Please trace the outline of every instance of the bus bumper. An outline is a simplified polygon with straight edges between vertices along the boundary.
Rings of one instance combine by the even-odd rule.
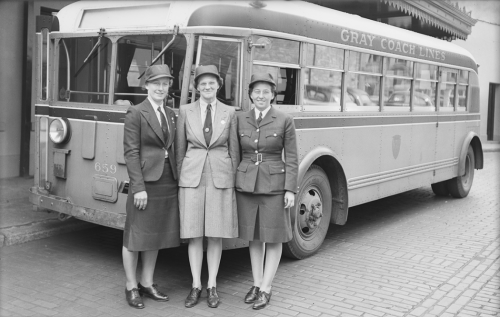
[[[32,204],[41,208],[48,209],[72,216],[78,219],[97,224],[123,230],[125,224],[126,214],[120,214],[78,206],[73,204],[67,199],[44,193],[35,186],[30,188],[29,200]]]

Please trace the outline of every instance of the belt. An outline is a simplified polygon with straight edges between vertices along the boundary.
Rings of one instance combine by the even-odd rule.
[[[258,162],[258,163],[270,161],[282,161],[282,155],[280,154],[264,154],[260,153],[256,154],[244,153],[243,156],[243,160],[250,160],[253,162]]]

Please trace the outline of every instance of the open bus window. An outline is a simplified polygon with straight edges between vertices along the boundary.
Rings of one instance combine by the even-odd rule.
[[[137,104],[141,102],[148,96],[144,88],[144,76],[139,78],[151,64],[152,61],[172,39],[174,35],[135,35],[122,37],[118,42],[117,57],[117,72],[116,74],[114,104],[120,105]],[[174,79],[169,90],[169,97],[166,104],[171,107],[179,107],[183,64],[186,52],[186,41],[184,36],[178,35],[174,41],[154,65],[167,64]]]
[[[298,105],[296,96],[298,77],[298,69],[261,65],[253,65],[252,73],[270,73],[273,77],[277,85],[276,89],[277,95],[274,103],[278,104],[289,105]]]
[[[61,101],[74,102],[107,104],[109,95],[109,83],[112,41],[102,36],[100,44],[96,45],[99,41],[99,37],[85,37],[83,38],[64,38],[59,41],[59,60],[58,93],[57,99]]]
[[[215,65],[217,68],[222,79],[222,85],[217,94],[217,99],[226,104],[236,107],[240,107],[240,83],[241,47],[242,45],[240,40],[228,38],[208,37],[199,37],[198,48],[199,52],[197,52],[198,58],[197,65]],[[192,76],[190,80],[195,80]],[[193,89],[190,93],[193,94]],[[195,95],[198,92],[194,91]]]

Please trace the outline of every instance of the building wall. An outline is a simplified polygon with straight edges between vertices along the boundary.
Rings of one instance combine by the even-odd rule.
[[[2,31],[0,38],[0,59],[1,63],[0,82],[0,178],[19,176],[20,167],[21,113],[22,86],[23,52],[23,38],[24,25],[23,21],[24,11],[24,3],[21,1],[0,1],[0,27]]]
[[[481,138],[486,141],[489,88],[489,84],[492,83],[500,84],[500,1],[458,1],[460,7],[465,6],[468,11],[472,11],[471,16],[479,21],[472,28],[472,32],[469,36],[466,41],[461,40],[457,40],[453,42],[463,47],[473,54],[476,59],[476,62],[480,65],[479,70],[481,113]],[[500,141],[500,94],[497,93],[495,103],[495,114],[494,141]]]

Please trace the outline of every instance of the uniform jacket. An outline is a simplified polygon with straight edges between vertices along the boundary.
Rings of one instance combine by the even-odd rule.
[[[179,177],[179,187],[198,187],[206,160],[208,159],[211,168],[213,181],[216,188],[234,188],[235,178],[235,173],[239,159],[239,150],[237,136],[237,122],[234,108],[217,101],[215,116],[212,125],[213,131],[211,140],[209,145],[207,145],[204,137],[199,101],[181,106],[177,123],[177,129],[175,145],[177,156],[177,166]]]
[[[145,190],[144,182],[148,182],[157,181],[161,176],[163,172],[165,157],[165,148],[167,149],[169,160],[172,167],[172,172],[175,179],[177,179],[177,172],[175,168],[175,154],[173,144],[175,138],[176,126],[176,116],[173,110],[169,107],[165,107],[166,119],[169,129],[169,137],[167,141],[163,140],[163,133],[159,122],[156,115],[155,110],[147,98],[143,102],[135,106],[130,106],[125,116],[124,137],[124,155],[128,173],[130,178],[130,187],[133,193],[139,192]]]
[[[238,114],[238,136],[240,143],[242,159],[238,167],[236,177],[236,187],[237,191],[261,194],[281,194],[287,191],[296,193],[297,189],[298,159],[295,129],[293,119],[290,115],[286,114],[271,107],[259,126],[256,121],[254,110]]]

